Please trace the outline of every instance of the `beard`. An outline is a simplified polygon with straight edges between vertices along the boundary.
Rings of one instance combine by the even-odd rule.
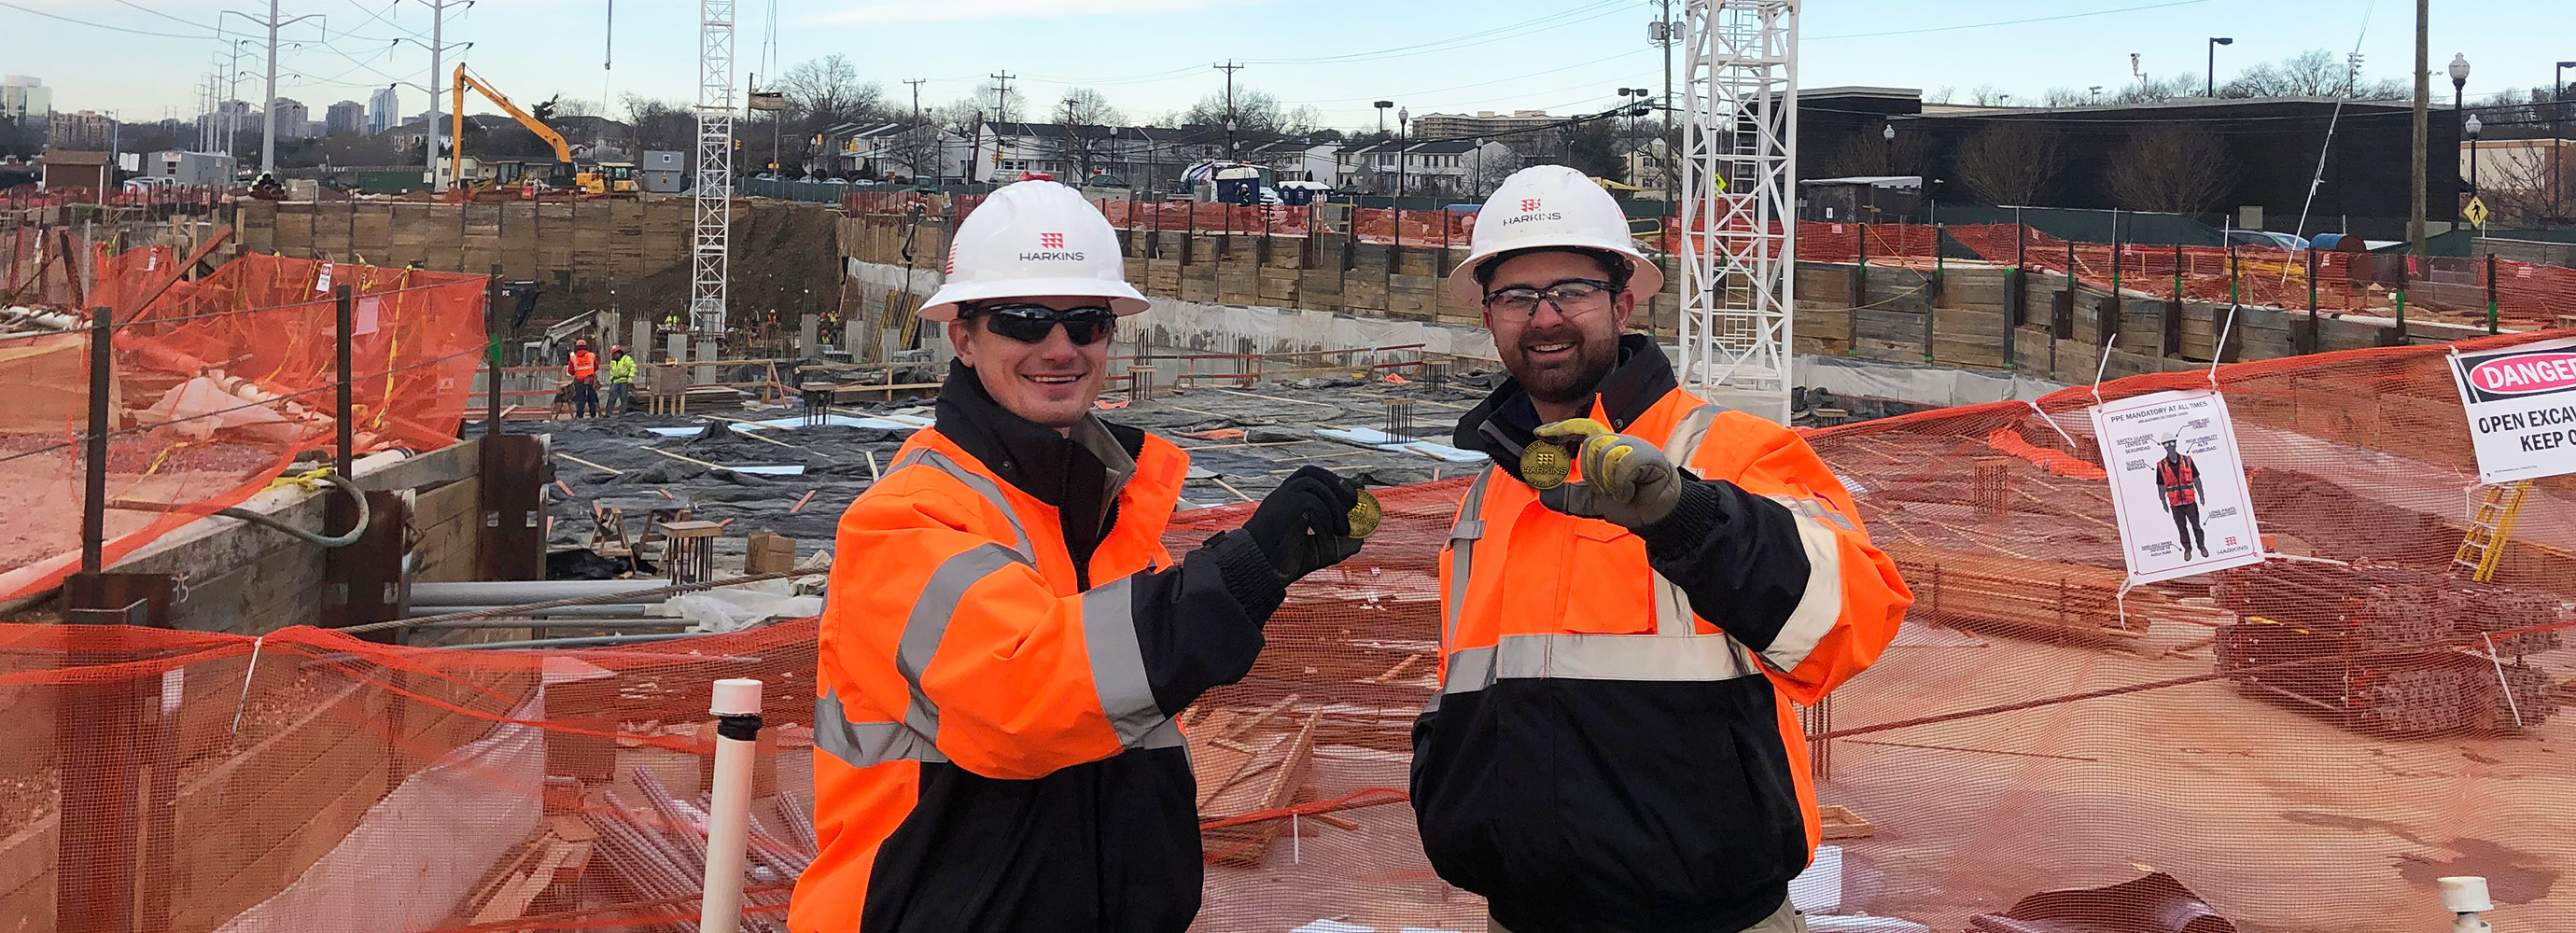
[[[1617,335],[1597,339],[1571,327],[1561,331],[1544,334],[1525,334],[1504,360],[1506,369],[1534,401],[1550,404],[1567,404],[1585,400],[1598,391],[1598,386],[1617,366],[1619,355]],[[1537,364],[1529,359],[1528,346],[1563,342],[1574,342],[1571,359]]]

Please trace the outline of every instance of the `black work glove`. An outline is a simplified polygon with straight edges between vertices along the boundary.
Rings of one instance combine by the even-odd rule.
[[[1360,483],[1311,464],[1296,471],[1264,499],[1242,529],[1266,554],[1283,582],[1292,582],[1314,571],[1333,565],[1357,553],[1363,541],[1350,537],[1348,514],[1356,503]]]

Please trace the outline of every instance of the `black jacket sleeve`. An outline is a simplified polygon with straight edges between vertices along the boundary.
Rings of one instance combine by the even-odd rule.
[[[1649,566],[1684,590],[1694,612],[1757,652],[1766,649],[1804,594],[1810,571],[1793,513],[1780,503],[1749,493],[1728,481],[1690,478],[1687,474],[1677,508],[1662,520],[1637,531],[1645,543]]]
[[[1263,627],[1284,598],[1284,587],[1258,544],[1237,530],[1215,535],[1172,568],[1138,576],[1133,616],[1146,674],[1158,707],[1167,716],[1175,716],[1208,689],[1237,681],[1247,672],[1264,644]]]

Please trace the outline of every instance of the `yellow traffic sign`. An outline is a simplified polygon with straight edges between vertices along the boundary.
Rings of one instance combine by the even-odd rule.
[[[2484,229],[2491,212],[2481,199],[2473,196],[2464,210],[2463,214],[2472,226]]]

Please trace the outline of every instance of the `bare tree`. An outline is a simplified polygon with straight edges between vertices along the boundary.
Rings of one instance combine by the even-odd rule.
[[[1923,98],[1923,103],[1945,105],[1951,104],[1957,90],[1952,86],[1945,85],[1938,88]]]
[[[2134,133],[2115,155],[2103,181],[2114,203],[2131,210],[2171,212],[2202,212],[2217,206],[2232,189],[2237,175],[2223,139],[2196,124],[2153,128]]]
[[[2065,167],[2061,141],[2055,133],[2040,127],[2004,121],[1980,130],[1963,141],[1954,154],[1958,180],[1976,194],[1998,205],[2039,206],[2048,195]]]
[[[660,100],[629,94],[622,99],[637,147],[648,150],[689,151],[695,142],[696,119],[692,108],[686,103]]]
[[[923,119],[900,131],[887,141],[884,154],[889,162],[902,167],[904,173],[910,180],[937,179],[945,174],[947,153],[941,129],[926,113]]]
[[[876,113],[882,106],[882,86],[876,82],[862,81],[855,67],[845,55],[835,53],[793,65],[773,86],[786,95],[791,121],[824,125],[855,120]]]
[[[1074,181],[1078,182],[1092,174],[1095,168],[1104,162],[1111,136],[1123,116],[1106,102],[1105,97],[1094,89],[1076,88],[1068,92],[1057,105],[1055,119],[1062,132],[1058,141],[1062,160],[1074,169]]]
[[[1969,91],[1971,104],[1978,106],[1995,106],[2003,103],[2011,96],[1993,83],[1979,85]]]
[[[2482,150],[2478,195],[2493,211],[2489,224],[2492,228],[2541,227],[2548,225],[2552,212],[2551,194],[2556,190],[2564,208],[2576,191],[2576,160],[2561,160],[2557,187],[2551,185],[2552,162],[2546,146],[2531,146],[2515,148],[2489,148]]]
[[[1246,88],[1236,90],[1231,111],[1239,132],[1300,136],[1317,128],[1319,116],[1311,106],[1284,108],[1274,94]],[[1224,126],[1229,115],[1226,97],[1221,94],[1209,94],[1175,117],[1176,125],[1199,124],[1213,126]]]

